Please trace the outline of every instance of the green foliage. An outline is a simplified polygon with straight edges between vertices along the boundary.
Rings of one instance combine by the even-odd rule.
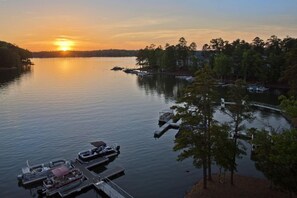
[[[297,165],[297,129],[285,131],[279,134],[275,133],[270,135],[267,131],[260,131],[256,132],[253,142],[255,146],[255,155],[256,167],[264,173],[264,175],[276,185],[284,189],[297,194],[297,171],[296,173]]]
[[[221,53],[221,54],[216,55],[214,59],[214,68],[213,68],[216,73],[220,76],[223,80],[224,76],[226,76],[230,75],[231,69],[231,59],[226,55]]]
[[[230,125],[233,129],[234,130],[233,139],[233,146],[232,153],[231,174],[231,184],[233,184],[233,179],[234,171],[236,171],[236,158],[240,157],[241,154],[245,154],[244,150],[246,150],[238,140],[240,130],[241,132],[245,127],[243,121],[247,120],[251,120],[253,118],[252,113],[252,112],[249,107],[248,100],[248,98],[245,91],[245,85],[244,81],[240,80],[235,81],[235,86],[231,88],[228,94],[228,97],[236,104],[228,105],[227,104],[226,109],[224,112],[232,119]]]
[[[214,50],[219,52],[224,50],[226,45],[228,42],[223,40],[222,38],[218,38],[216,39],[212,39],[210,42],[210,46],[209,44],[210,49]]]
[[[16,68],[18,67],[20,63],[20,59],[19,55],[15,52],[7,48],[0,47],[0,68]]]
[[[149,67],[157,69],[168,70],[174,70],[178,68],[184,67],[188,67],[196,63],[193,58],[197,47],[195,43],[191,43],[188,47],[186,39],[182,37],[179,41],[177,45],[172,45],[166,44],[165,49],[165,51],[160,45],[157,49],[153,44],[149,47],[143,48],[145,49],[140,49],[138,53],[136,58],[137,64],[138,65],[145,67]]]
[[[198,167],[202,166],[203,170],[204,182],[204,189],[207,185],[206,181],[207,175],[207,170],[209,171],[208,176],[211,177],[211,162],[212,158],[211,156],[212,138],[211,129],[214,123],[213,116],[214,110],[214,106],[213,101],[215,101],[216,95],[213,88],[214,83],[213,80],[213,75],[210,69],[207,67],[196,73],[196,79],[193,84],[186,88],[184,92],[182,97],[178,100],[179,106],[173,107],[176,109],[178,118],[182,119],[181,134],[175,141],[174,151],[183,150],[177,159],[182,160],[186,158],[193,157],[193,164]]]
[[[233,102],[236,104],[226,106],[227,110],[224,112],[232,118],[232,122],[234,123],[234,127],[235,133],[239,132],[242,128],[241,125],[244,120],[248,120],[253,119],[252,115],[252,111],[250,108],[247,94],[246,93],[245,86],[245,82],[240,79],[236,81],[234,86],[232,87],[228,93],[228,97]]]
[[[221,125],[213,119],[215,105],[215,101],[217,101],[217,94],[213,87],[214,83],[213,73],[211,69],[206,67],[196,73],[196,80],[184,92],[182,96],[178,101],[179,105],[173,107],[176,109],[178,118],[182,119],[182,124],[180,130],[180,134],[176,139],[174,149],[176,151],[181,151],[178,157],[178,160],[183,160],[192,157],[194,165],[199,168],[203,167],[204,188],[206,188],[207,184],[206,178],[211,179],[211,165],[214,163],[226,170],[236,170],[236,165],[234,162],[234,156],[239,156],[244,152],[237,141],[234,145],[234,140],[230,138],[230,129],[229,125]]]
[[[137,55],[136,62],[137,60],[137,65],[139,65],[143,67],[158,67],[161,63],[161,59],[162,51],[163,51],[161,47],[155,48],[155,45],[152,44],[152,45],[148,47],[148,46],[144,49],[139,50],[138,54]]]
[[[297,116],[297,101],[294,96],[288,97],[287,99],[287,97],[282,95],[282,96],[279,97],[280,102],[281,100],[280,106],[283,111],[288,115],[293,118],[296,118]]]
[[[211,66],[220,76],[227,71],[228,75],[223,74],[228,78],[233,80],[234,76],[237,79],[241,78],[248,81],[253,81],[255,80],[263,82],[272,82],[276,83],[282,78],[286,83],[287,81],[296,95],[297,91],[297,81],[295,77],[297,74],[297,58],[297,39],[288,37],[282,40],[272,35],[265,43],[261,38],[257,37],[250,43],[248,43],[243,40],[237,39],[231,43],[220,38],[211,40],[210,43],[203,46],[203,53],[207,55]]]
[[[231,138],[230,137],[230,126],[229,126],[225,124],[223,125],[215,125],[211,128],[213,136],[212,137],[213,146],[212,147],[212,151],[215,163],[226,170],[232,170],[233,158],[233,142]]]
[[[161,68],[167,70],[175,70],[176,68],[176,64],[177,60],[176,55],[176,50],[175,46],[171,45],[167,45],[163,54],[162,59]]]
[[[218,76],[225,80],[234,79],[243,79],[246,81],[259,81],[263,83],[278,83],[280,79],[291,86],[291,92],[295,95],[297,95],[297,81],[295,77],[297,74],[297,39],[293,38],[287,37],[282,40],[273,35],[265,41],[258,37],[255,37],[251,43],[238,39],[232,42],[221,39],[223,38],[212,39],[209,44],[204,44],[202,50],[201,56],[196,56],[195,54],[197,46],[194,42],[187,46],[187,40],[183,37],[179,39],[178,44],[172,45],[167,44],[163,50],[162,47],[155,48],[155,44],[138,51],[137,58],[137,65],[165,70],[174,70],[182,68],[195,71],[199,69],[199,66],[203,66],[207,64],[216,72]]]
[[[32,56],[30,51],[20,48],[12,44],[6,42],[0,41],[0,68],[19,68],[19,69],[24,65],[28,65],[32,64],[29,58],[33,57]]]
[[[261,57],[261,54],[257,53],[256,51],[252,49],[244,50],[244,51],[242,55],[242,59],[241,66],[242,66],[241,71],[242,74],[244,79],[246,80],[247,78],[252,79],[254,78],[255,79],[266,82],[264,81],[266,80],[265,71],[265,66],[263,65],[263,61]]]
[[[288,82],[290,86],[290,90],[291,94],[297,96],[297,77],[296,79],[297,73],[297,42],[296,42],[295,46],[292,50],[288,50],[285,57],[286,59],[287,67],[283,74],[283,78],[282,79]],[[289,45],[288,42],[287,45]],[[291,44],[292,45],[294,46],[295,45]]]

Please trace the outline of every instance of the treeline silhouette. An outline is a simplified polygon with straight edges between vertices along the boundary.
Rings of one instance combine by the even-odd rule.
[[[28,50],[21,48],[16,45],[7,42],[1,41],[0,42],[0,91],[5,87],[16,80],[20,79],[20,77],[24,74],[29,74],[31,71],[31,67],[32,63],[31,63],[30,59],[32,56],[31,52]]]
[[[128,50],[114,49],[110,49],[108,50],[103,50],[83,51],[47,51],[33,52],[33,57],[36,58],[44,58],[63,57],[131,57],[136,56],[137,52],[137,50]]]
[[[176,45],[166,44],[165,47],[157,46],[153,44],[144,48],[139,50],[136,60],[138,65],[145,67],[163,71],[178,70],[182,69],[194,72],[199,70],[207,65],[215,72],[217,78],[223,81],[233,81],[237,79],[243,79],[248,82],[260,82],[264,84],[271,84],[283,87],[290,86],[291,90],[297,93],[297,38],[286,37],[280,40],[277,36],[273,35],[265,41],[258,37],[254,38],[250,43],[240,39],[235,40],[230,42],[221,38],[212,39],[209,44],[204,45],[201,52],[197,53],[195,42],[188,45],[186,39],[182,37]]]
[[[32,53],[28,50],[21,48],[16,45],[4,41],[0,41],[0,70],[9,70],[13,69],[15,70],[19,69],[23,69],[23,68],[31,65],[32,64],[30,60],[31,56],[32,58]]]

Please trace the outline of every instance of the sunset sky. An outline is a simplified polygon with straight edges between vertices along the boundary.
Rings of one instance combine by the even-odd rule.
[[[183,36],[190,42],[196,42],[199,49],[213,38],[222,38],[228,40],[239,38],[249,41],[258,36],[265,40],[274,34],[281,38],[286,36],[297,37],[297,0],[149,0],[145,1],[139,0],[0,0],[0,40],[10,42],[32,51],[51,50],[76,50],[115,49],[137,49],[142,48],[152,43],[163,46],[167,43],[176,44],[179,38]]]

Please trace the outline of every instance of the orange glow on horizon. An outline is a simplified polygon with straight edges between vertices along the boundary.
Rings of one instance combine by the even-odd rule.
[[[73,47],[75,43],[74,42],[74,41],[67,39],[56,39],[56,41],[54,43],[55,46],[57,46],[57,50],[62,51],[66,51],[73,50]]]

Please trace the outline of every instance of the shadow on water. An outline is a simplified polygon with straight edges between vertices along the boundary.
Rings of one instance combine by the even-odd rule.
[[[288,90],[279,90],[271,89],[265,92],[258,92],[260,93],[254,92],[250,92],[246,91],[246,93],[248,96],[250,101],[262,103],[273,105],[277,106],[279,103],[278,97],[281,95],[286,94],[286,91]],[[227,97],[229,88],[227,87],[218,87],[217,91],[218,91],[220,97],[226,98],[225,99],[225,101],[233,101]]]
[[[137,84],[140,88],[145,90],[146,95],[151,95],[156,94],[160,96],[164,95],[166,101],[171,100],[175,100],[181,93],[183,89],[189,84],[187,81],[183,80],[176,79],[175,76],[163,74],[157,74],[152,76],[137,77]],[[278,97],[281,95],[286,94],[286,90],[279,90],[271,89],[267,91],[262,93],[256,93],[246,92],[249,97],[250,101],[258,102],[273,105],[279,105]],[[224,97],[228,102],[228,96],[227,98],[229,87],[218,87],[217,89],[219,97]]]
[[[0,71],[0,91],[5,88],[11,84],[16,82],[17,84],[21,79],[21,78],[25,76],[33,74],[32,73],[32,68],[30,67],[27,68],[22,70],[6,70]]]
[[[164,95],[166,101],[167,100],[176,99],[179,94],[184,87],[186,87],[187,83],[186,81],[181,80],[177,80],[174,76],[170,75],[160,74],[156,74],[156,75],[140,77],[138,75],[137,82],[137,83],[140,88],[145,90],[146,95],[155,94],[159,96]]]

